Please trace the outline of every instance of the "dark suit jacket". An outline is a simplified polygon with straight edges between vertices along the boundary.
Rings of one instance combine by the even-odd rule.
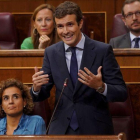
[[[114,48],[131,48],[131,42],[130,37],[130,33],[126,33],[128,34],[123,35],[110,39],[110,40],[109,44]]]
[[[34,101],[42,101],[50,96],[50,90],[55,83],[56,89],[56,103],[61,92],[65,78],[69,78],[68,84],[64,91],[50,126],[49,134],[65,134],[70,122],[70,119],[75,108],[77,116],[80,129],[80,134],[113,134],[113,130],[112,121],[108,108],[108,101],[125,101],[127,97],[127,93],[125,84],[122,77],[119,67],[115,59],[112,48],[110,45],[100,42],[91,39],[85,36],[85,42],[82,60],[80,69],[87,67],[92,73],[97,74],[97,70],[99,66],[102,66],[102,77],[103,81],[107,84],[107,95],[106,97],[101,94],[96,92],[96,90],[89,87],[83,84],[78,81],[74,90],[73,88],[66,62],[65,57],[64,43],[62,41],[47,48],[46,49],[44,55],[44,60],[42,70],[43,68],[44,72],[50,75],[50,80],[49,84],[42,86],[41,90],[38,97],[34,96],[32,92],[31,92]]]

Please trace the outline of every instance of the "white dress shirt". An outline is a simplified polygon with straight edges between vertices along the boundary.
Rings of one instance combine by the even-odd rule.
[[[134,38],[140,38],[140,36],[136,36],[134,35],[130,32],[131,45],[131,48],[134,48],[135,44]],[[139,47],[140,45],[140,40],[139,42]]]
[[[75,46],[73,47],[76,47],[76,54],[78,66],[78,71],[80,68],[81,62],[84,48],[85,40],[85,38],[83,34],[82,33],[82,37],[78,44]],[[64,43],[65,51],[65,55],[66,59],[67,67],[70,73],[70,67],[71,57],[72,53],[69,48],[70,46]],[[107,94],[107,86],[105,82],[105,89],[103,93],[102,93],[105,97]]]

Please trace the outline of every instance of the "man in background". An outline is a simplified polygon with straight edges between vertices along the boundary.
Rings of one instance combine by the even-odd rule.
[[[130,32],[124,35],[119,36],[111,39],[109,43],[110,44],[111,44],[113,48],[140,48],[140,0],[125,0],[125,1],[122,8],[122,19],[125,24],[126,25]]]

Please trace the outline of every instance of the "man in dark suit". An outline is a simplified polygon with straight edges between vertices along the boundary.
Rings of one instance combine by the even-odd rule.
[[[42,71],[38,72],[37,68],[35,68],[35,73],[32,78],[33,80],[33,86],[31,92],[34,101],[42,101],[50,96],[50,90],[54,84],[56,88],[56,102],[57,102],[61,92],[65,79],[69,78],[67,86],[64,91],[52,120],[51,123],[48,134],[109,134],[113,134],[113,129],[112,120],[109,112],[108,105],[109,101],[113,102],[118,101],[126,101],[127,95],[126,86],[124,82],[121,74],[120,69],[114,56],[113,51],[111,46],[107,44],[93,40],[89,38],[81,32],[81,29],[83,24],[82,13],[78,5],[72,2],[66,1],[56,8],[55,14],[55,18],[56,26],[58,34],[62,41],[55,44],[45,49],[43,66]]]
[[[124,35],[119,36],[111,39],[109,43],[110,44],[111,44],[113,48],[140,48],[140,40],[139,42],[140,34],[140,0],[125,0],[124,5],[123,3],[122,14],[122,19],[125,24],[129,30],[130,32]]]

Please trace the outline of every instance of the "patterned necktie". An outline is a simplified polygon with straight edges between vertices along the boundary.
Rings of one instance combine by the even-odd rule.
[[[70,49],[72,53],[70,67],[70,75],[73,85],[74,89],[75,87],[78,76],[78,67],[76,55],[76,47],[70,47]],[[79,127],[77,118],[76,113],[76,112],[74,109],[70,122],[70,126],[74,131]]]
[[[135,43],[134,48],[139,48],[139,42],[140,38],[136,38],[134,39]]]

